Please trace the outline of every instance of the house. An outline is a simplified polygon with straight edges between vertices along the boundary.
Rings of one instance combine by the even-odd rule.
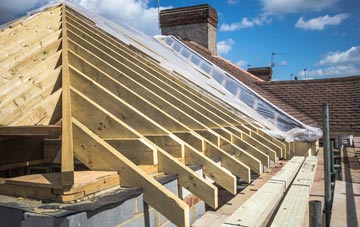
[[[316,141],[322,136],[317,120],[292,106],[258,84],[262,80],[216,56],[216,12],[208,5],[196,6],[187,19],[202,21],[197,25],[186,24],[191,28],[198,27],[203,31],[200,37],[205,42],[191,41],[191,36],[180,40],[171,36],[149,37],[131,28],[113,23],[70,3],[57,3],[41,9],[2,27],[1,33],[0,80],[0,178],[0,226],[38,226],[45,222],[47,226],[148,226],[188,226],[205,212],[205,204],[213,208],[219,207],[219,189],[235,195],[238,181],[249,183],[281,159],[289,159],[296,154],[315,153],[317,148]],[[179,13],[188,13],[188,9],[180,9]]]
[[[325,102],[329,103],[330,119],[330,127],[331,137],[337,147],[346,142],[348,145],[352,145],[353,136],[358,136],[360,132],[360,111],[359,100],[360,96],[359,91],[360,76],[352,76],[340,78],[320,79],[309,80],[271,81],[271,67],[249,68],[247,72],[227,60],[216,54],[215,46],[204,45],[205,40],[212,40],[216,37],[214,29],[209,29],[207,33],[202,33],[196,32],[189,24],[201,25],[216,28],[217,16],[212,16],[214,15],[212,7],[208,5],[203,5],[194,7],[185,7],[178,9],[171,9],[163,10],[160,14],[160,21],[163,35],[172,35],[178,38],[178,41],[184,44],[189,48],[237,79],[280,109],[289,115],[295,118],[306,125],[322,128],[322,121],[321,104]],[[199,12],[199,6],[204,11],[209,11],[208,20],[204,17],[200,20],[197,18],[192,19],[188,14],[192,14],[196,8]],[[193,36],[189,36],[187,29],[192,29]],[[168,18],[167,15],[171,15],[177,20]],[[171,23],[167,22],[171,19]],[[199,38],[200,34],[204,34]]]

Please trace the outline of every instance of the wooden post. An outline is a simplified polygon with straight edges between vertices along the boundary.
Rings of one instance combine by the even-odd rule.
[[[71,107],[70,86],[70,82],[68,64],[68,51],[67,34],[66,13],[65,4],[63,4],[62,9],[62,138],[61,173],[61,184],[65,186],[74,185],[74,171],[73,148],[72,124],[71,117]]]

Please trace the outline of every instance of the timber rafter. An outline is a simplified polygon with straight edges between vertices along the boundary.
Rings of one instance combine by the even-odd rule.
[[[13,27],[0,32],[0,36],[9,42],[9,46],[0,51],[1,72],[0,91],[0,125],[7,127],[0,128],[0,136],[17,135],[61,135],[61,179],[63,185],[71,185],[74,181],[74,156],[92,170],[114,170],[120,173],[122,186],[143,187],[144,200],[178,226],[189,226],[189,211],[186,203],[170,192],[153,178],[153,173],[178,174],[178,184],[203,200],[213,208],[218,207],[218,188],[191,169],[188,165],[201,165],[205,176],[231,193],[236,195],[236,179],[240,178],[249,183],[251,182],[251,172],[261,174],[264,168],[289,154],[289,145],[265,134],[259,129],[231,111],[219,102],[191,87],[173,74],[161,68],[156,61],[133,46],[128,45],[99,28],[90,20],[65,4],[48,9]],[[40,31],[33,36],[33,29]],[[35,163],[42,163],[37,158]],[[28,45],[18,45],[24,42]]]

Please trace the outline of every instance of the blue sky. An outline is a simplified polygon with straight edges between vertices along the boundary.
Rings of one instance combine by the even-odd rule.
[[[290,79],[290,74],[297,75],[299,79],[303,79],[303,68],[307,69],[307,78],[323,78],[356,75],[360,75],[360,0],[225,0],[221,1],[209,0],[194,0],[190,1],[160,0],[161,8],[169,8],[208,3],[218,11],[219,20],[218,25],[218,51],[221,56],[246,69],[247,67],[270,66],[271,52],[280,53],[274,56],[274,66],[273,80],[285,80]],[[159,33],[157,22],[157,0],[71,0],[86,8],[110,19],[133,26],[146,33],[152,35]],[[43,5],[49,2],[48,0],[0,0],[0,24],[22,15],[27,11]]]

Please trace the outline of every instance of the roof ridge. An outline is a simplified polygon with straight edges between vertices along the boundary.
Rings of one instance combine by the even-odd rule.
[[[330,78],[313,79],[305,80],[289,80],[271,81],[258,81],[255,83],[272,84],[298,84],[305,83],[303,84],[310,83],[319,83],[334,82],[353,81],[360,80],[360,75],[355,75],[353,76],[344,77]]]

